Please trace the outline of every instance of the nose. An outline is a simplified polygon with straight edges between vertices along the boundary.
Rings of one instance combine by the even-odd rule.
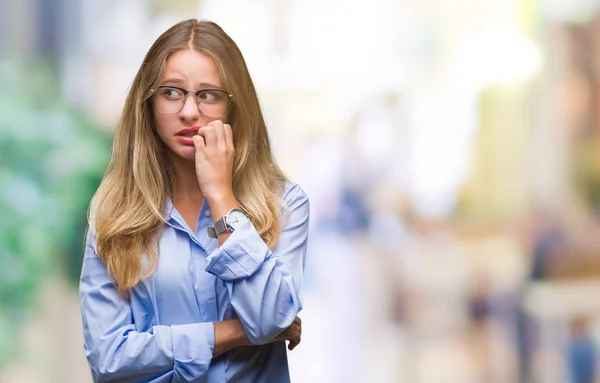
[[[179,115],[181,119],[187,122],[195,122],[200,116],[199,107],[196,101],[194,94],[191,93],[186,96],[183,107]]]

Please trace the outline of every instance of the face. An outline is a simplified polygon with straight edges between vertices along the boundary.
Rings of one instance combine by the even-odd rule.
[[[226,115],[216,117],[202,113],[200,109],[210,112],[214,106],[214,102],[221,97],[227,97],[227,92],[213,92],[201,93],[199,97],[200,105],[193,92],[189,92],[184,98],[185,102],[179,113],[167,114],[159,113],[161,103],[168,103],[168,107],[181,105],[181,101],[176,101],[183,94],[175,88],[191,90],[214,89],[223,89],[221,79],[216,66],[212,59],[204,53],[189,49],[185,49],[174,53],[167,61],[159,85],[163,87],[158,89],[153,96],[154,116],[158,135],[174,155],[189,160],[194,160],[195,154],[192,137],[199,128],[215,120],[226,122]],[[164,86],[171,86],[174,88],[164,88]]]

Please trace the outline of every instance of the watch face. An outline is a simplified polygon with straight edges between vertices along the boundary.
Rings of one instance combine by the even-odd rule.
[[[232,209],[227,216],[227,224],[233,227],[234,228],[236,227],[238,223],[246,221],[249,219],[245,213],[241,210],[237,209]]]

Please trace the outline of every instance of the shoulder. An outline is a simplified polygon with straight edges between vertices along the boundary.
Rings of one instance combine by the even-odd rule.
[[[308,212],[309,206],[309,199],[307,195],[300,185],[290,182],[286,182],[284,186],[283,191],[282,199],[284,204],[291,210],[299,208],[305,208]]]
[[[97,243],[97,234],[92,226],[88,226],[86,230],[85,237],[84,258],[95,259],[101,260],[98,254]]]
[[[85,243],[86,247],[92,248],[95,252],[96,248],[96,245],[97,235],[94,229],[91,225],[88,225],[86,229],[85,236]]]

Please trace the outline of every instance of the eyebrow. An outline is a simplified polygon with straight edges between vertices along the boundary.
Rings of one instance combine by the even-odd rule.
[[[170,79],[166,80],[161,84],[164,85],[172,84],[177,85],[185,85],[185,81],[182,79],[177,78],[173,79]],[[203,82],[199,84],[199,88],[197,89],[215,88],[221,89],[221,86],[215,84],[204,82]]]

